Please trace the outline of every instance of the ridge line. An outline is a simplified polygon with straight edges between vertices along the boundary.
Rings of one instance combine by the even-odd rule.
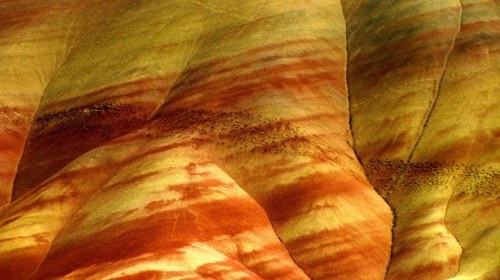
[[[445,61],[441,75],[439,79],[435,81],[434,86],[434,99],[430,107],[423,123],[422,128],[419,135],[416,140],[414,145],[409,154],[405,164],[401,170],[397,175],[391,186],[388,188],[389,192],[389,196],[392,193],[400,181],[401,177],[407,170],[415,154],[415,152],[421,141],[428,125],[433,114],[441,94],[444,78],[446,74],[451,54],[455,48],[455,43],[458,35],[461,29],[462,23],[462,7],[461,0],[457,0],[460,5],[459,21],[457,30],[454,36],[453,41],[446,56]]]

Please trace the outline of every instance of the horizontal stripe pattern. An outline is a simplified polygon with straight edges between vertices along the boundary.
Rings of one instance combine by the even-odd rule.
[[[498,19],[493,2],[480,0],[414,1],[258,1],[250,3],[224,0],[220,3],[153,1],[140,2],[96,1],[74,6],[64,2],[57,6],[26,7],[18,10],[5,9],[9,2],[0,3],[0,15],[6,14],[0,42],[0,56],[20,69],[31,63],[41,69],[8,71],[0,111],[7,120],[0,129],[0,166],[1,180],[11,181],[17,173],[13,203],[0,211],[0,275],[9,279],[209,279],[383,279],[422,278],[494,278],[498,271],[497,191],[498,179],[498,96]],[[396,212],[393,226],[390,208],[369,183],[365,175]],[[1,189],[0,196],[10,196],[10,189]],[[13,43],[24,47],[6,52]],[[24,155],[17,171],[17,162],[24,148]],[[35,117],[38,99],[45,92]],[[353,144],[365,168],[358,161]]]
[[[480,264],[482,258],[496,259],[495,250],[496,231],[492,230],[491,212],[482,216],[486,223],[479,225],[465,217],[473,216],[472,207],[492,205],[488,197],[498,197],[498,142],[494,140],[499,118],[493,108],[498,106],[498,72],[496,51],[498,44],[498,16],[492,1],[453,1],[434,3],[426,1],[394,4],[391,8],[384,2],[359,1],[358,5],[348,6],[350,33],[350,71],[360,71],[368,80],[359,79],[356,73],[350,87],[354,141],[370,180],[387,200],[395,212],[396,219],[391,260],[387,276],[389,279],[422,278],[474,279],[494,275],[492,267],[499,264],[496,260]],[[409,19],[422,15],[421,25],[400,36],[390,32],[395,28],[404,31],[406,21],[409,26],[420,24]],[[467,241],[483,235],[491,245],[468,246]],[[411,96],[421,96],[428,90],[436,92],[435,97],[409,103]],[[374,29],[381,29],[372,42],[359,35]],[[432,104],[421,116],[413,109],[420,104]],[[388,11],[399,11],[397,19],[386,20]],[[386,96],[390,97],[389,110],[380,110],[380,102],[387,102]],[[382,55],[371,59],[368,57],[380,50]],[[371,117],[364,116],[368,108],[373,108]],[[375,38],[384,38],[384,43],[378,45]],[[440,65],[442,72],[432,70],[435,65]],[[358,15],[371,15],[366,19],[359,19]],[[419,128],[414,130],[413,122],[420,124]],[[416,5],[414,10],[406,9],[410,5]],[[413,42],[406,48],[402,47],[406,42]],[[448,6],[434,12],[440,5]],[[432,250],[432,255],[421,253]],[[474,95],[482,98],[470,98]]]
[[[436,96],[448,56],[453,46],[460,24],[461,5],[459,1],[444,1],[437,3],[429,1],[397,2],[389,5],[386,1],[360,1],[359,5],[352,11],[347,23],[347,28],[349,59],[348,69],[351,116],[351,123],[357,151],[361,159],[365,163],[372,159],[385,159],[406,161],[422,130]],[[393,113],[389,115],[377,108],[386,108]]]
[[[120,177],[131,178],[126,173],[149,168],[143,165],[156,162],[157,172],[149,171],[138,179],[124,181],[115,177],[98,195],[94,196],[80,209],[54,242],[51,251],[35,277],[41,279],[49,277],[66,275],[82,269],[86,271],[85,277],[90,277],[95,273],[104,273],[109,262],[121,262],[127,263],[121,269],[134,266],[137,258],[144,262],[163,260],[168,261],[170,255],[180,251],[191,251],[190,247],[199,243],[212,249],[214,253],[224,256],[224,262],[210,262],[210,256],[206,261],[202,261],[194,271],[204,277],[219,275],[222,279],[232,273],[244,273],[268,279],[267,273],[277,279],[302,279],[306,276],[295,266],[281,246],[274,234],[263,210],[213,164],[206,162],[198,165],[191,158],[184,158],[181,154],[192,154],[192,147],[181,147],[129,161],[129,166],[123,167]],[[266,259],[264,263],[255,263],[256,258],[248,259],[244,254],[258,249]],[[129,200],[129,204],[123,204],[118,208],[109,208],[105,205],[119,204],[120,199]],[[195,260],[187,255],[176,261],[187,264]],[[258,243],[274,245],[259,250]],[[136,192],[135,198],[132,202],[127,197]],[[267,262],[272,262],[280,265],[268,267]],[[155,145],[148,145],[149,149],[155,149]],[[101,206],[100,212],[95,210]],[[123,246],[130,243],[130,247]],[[123,148],[128,146],[122,143]]]
[[[81,5],[75,5],[69,1],[48,1],[41,3],[37,1],[27,0],[23,1],[1,1],[0,6],[1,24],[0,37],[0,70],[2,74],[0,80],[0,207],[8,204],[11,200],[12,190],[18,163],[21,157],[31,124],[44,89],[64,58],[66,50],[71,44],[68,39],[72,27],[79,28],[76,18],[83,10]],[[51,13],[51,18],[45,15]]]
[[[123,125],[129,130],[102,141],[87,141],[99,133],[98,129],[82,135],[82,127],[69,134],[75,139],[64,149],[75,149],[74,160],[68,159],[66,164],[46,171],[46,176],[63,167],[57,174],[17,200],[24,215],[12,217],[18,225],[27,219],[25,213],[38,211],[52,217],[49,204],[58,203],[62,210],[56,224],[46,223],[41,227],[25,229],[33,234],[42,231],[51,245],[50,251],[33,277],[42,279],[53,276],[83,278],[159,276],[169,271],[177,271],[189,277],[203,277],[232,278],[246,275],[258,279],[308,279],[290,258],[272,229],[268,219],[269,215],[286,247],[298,237],[350,223],[348,215],[335,214],[338,203],[344,213],[354,212],[380,236],[374,239],[366,238],[360,247],[346,249],[344,254],[358,254],[369,247],[373,253],[367,261],[359,260],[355,263],[358,270],[347,272],[349,277],[371,272],[381,276],[387,261],[391,219],[389,209],[367,183],[349,145],[348,112],[345,79],[344,33],[342,29],[327,27],[330,22],[343,27],[343,22],[324,17],[324,22],[315,21],[324,9],[308,9],[308,20],[314,24],[302,25],[308,36],[294,41],[284,40],[289,32],[284,32],[281,39],[249,46],[232,57],[211,47],[203,50],[213,52],[201,58],[195,46],[185,69],[173,84],[171,93],[153,119],[137,125]],[[66,135],[52,136],[66,122],[73,127],[80,119],[87,124],[94,118],[97,124],[114,119],[110,114],[115,112],[119,121],[131,122],[131,114],[120,115],[122,104],[95,102],[101,98],[125,98],[125,93],[155,87],[154,81],[123,83],[98,90],[84,92],[85,85],[77,84],[62,98],[64,75],[76,69],[69,60],[60,70],[43,101],[31,139],[53,143],[50,139],[68,140]],[[308,195],[303,203],[298,200],[289,202],[290,215],[281,217],[284,213],[276,199],[281,200],[278,189],[286,186]],[[335,278],[329,271],[343,263],[327,260],[319,269],[298,257],[300,266],[314,277]],[[175,266],[175,258],[180,258],[179,263],[193,263],[193,269],[149,269],[153,260],[160,258]],[[269,186],[259,191],[261,182],[254,181],[274,162],[286,162],[287,167],[262,180]],[[333,222],[293,225],[298,218],[313,219],[318,212],[326,222],[328,216],[338,215]],[[311,244],[295,241],[296,250],[306,249],[306,256],[320,258],[317,251],[307,249]],[[83,182],[84,166],[97,166],[96,178]],[[214,260],[193,258],[201,248],[221,258]],[[242,173],[239,157],[246,157],[253,163]],[[309,172],[313,169],[329,174],[317,180]],[[279,105],[287,109],[277,114],[269,110],[269,105]],[[339,3],[324,6],[341,16]],[[372,204],[375,211],[361,211],[359,203]],[[211,169],[203,171],[208,161],[214,166],[222,165],[225,170]],[[83,42],[72,51],[73,56],[82,55]],[[66,98],[74,94],[74,104],[65,106]],[[43,256],[48,248],[38,245],[39,255]],[[77,144],[83,138],[95,148]],[[244,191],[263,204],[265,212]],[[235,178],[237,183],[225,184],[228,178]],[[309,203],[317,204],[316,209],[306,209]],[[248,38],[256,31],[249,25]],[[110,170],[100,173],[103,166],[108,166]],[[330,237],[324,236],[321,242],[329,242]],[[301,111],[304,102],[311,105]],[[307,190],[318,186],[319,192]],[[123,263],[120,268],[109,263]],[[32,202],[29,197],[42,196]],[[53,197],[47,194],[67,193]],[[255,28],[266,27],[260,22]],[[202,157],[201,163],[193,155]],[[300,114],[289,114],[297,109]],[[182,168],[175,167],[180,160]],[[274,97],[268,100],[269,91]]]
[[[195,140],[198,148],[209,151],[219,162],[223,162],[226,172],[263,206],[276,231],[296,262],[311,278],[332,279],[342,274],[348,279],[370,274],[375,278],[382,277],[388,260],[391,211],[367,183],[349,144],[347,101],[343,73],[345,56],[340,52],[309,52],[306,58],[296,57],[292,53],[307,50],[323,49],[323,41],[305,40],[299,44],[294,41],[276,47],[265,57],[265,50],[258,54],[263,56],[256,67],[247,61],[254,62],[253,51],[242,52],[237,60],[232,63],[233,59],[206,63],[188,68],[180,78],[173,92],[157,115],[154,125],[156,131],[150,136],[154,138],[187,133]],[[299,236],[308,236],[352,223],[353,219],[366,221],[359,228],[372,227],[378,238],[365,238],[355,235],[356,226],[349,234],[364,241],[347,248],[342,253],[353,257],[356,261],[351,263],[353,269],[340,272],[344,263],[337,261],[338,257],[306,248],[312,244],[293,241]],[[255,106],[261,102],[266,102],[270,95],[276,96],[272,99],[274,108],[283,108],[274,118],[268,117],[265,106]],[[332,247],[340,246],[341,241],[335,241],[333,236],[324,235],[310,243],[332,242]],[[310,73],[311,77],[319,73],[316,78],[298,80],[298,72]],[[329,67],[331,77],[321,76],[324,67]],[[299,112],[302,103],[311,99],[309,107]],[[362,211],[361,204],[372,206],[370,211]],[[313,264],[308,259],[322,261],[324,265]],[[272,172],[273,166],[282,166],[283,170]],[[339,60],[328,60],[322,56],[335,56]],[[333,107],[336,113],[334,117],[328,114]],[[281,66],[287,59],[292,61],[289,65]],[[348,213],[357,213],[356,218],[350,218]],[[308,60],[322,62],[308,65]],[[331,270],[338,270],[339,274],[331,274]],[[225,69],[232,69],[229,76]],[[316,224],[315,219],[324,221]],[[335,217],[330,221],[325,217]],[[242,163],[241,158],[248,159]]]

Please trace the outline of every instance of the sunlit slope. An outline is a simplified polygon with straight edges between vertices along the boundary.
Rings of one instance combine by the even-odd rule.
[[[41,183],[56,171],[80,155],[119,136],[138,128],[145,124],[157,108],[164,100],[177,77],[185,66],[190,53],[196,46],[198,38],[205,28],[213,28],[216,24],[204,19],[206,10],[185,2],[174,3],[167,1],[149,1],[139,4],[133,1],[116,1],[114,8],[102,14],[97,25],[80,39],[47,87],[35,119],[18,172],[13,193],[15,199],[27,190]]]
[[[0,134],[0,206],[10,202],[13,182],[16,175],[18,165],[31,124],[34,115],[47,85],[75,44],[82,33],[91,28],[95,16],[106,11],[108,5],[94,1],[77,2],[73,1],[44,1],[23,0],[19,1],[1,1],[0,6]]]
[[[448,210],[445,217],[445,225],[455,237],[463,249],[459,264],[457,279],[500,279],[500,203],[500,178],[499,174],[500,162],[500,8],[489,1],[463,1],[463,11],[461,31],[457,37],[456,46],[450,56],[449,73],[444,79],[443,100],[448,100],[440,110],[443,116],[449,114],[446,120],[435,120],[435,126],[441,128],[433,130],[438,132],[450,131],[448,138],[435,133],[429,139],[443,138],[447,140],[435,153],[440,157],[444,156],[459,162],[462,166],[458,181],[448,204]],[[455,105],[462,103],[460,107]]]
[[[500,279],[499,179],[500,83],[500,28],[498,1],[423,0],[413,1],[358,0],[348,1],[221,0],[211,1],[118,0],[108,1],[0,1],[0,279],[412,279]]]
[[[395,222],[392,254],[387,276],[390,280],[411,277],[417,279],[441,279],[455,276],[459,279],[497,279],[500,265],[499,248],[500,241],[498,221],[499,147],[498,133],[500,124],[499,105],[500,100],[499,45],[499,9],[492,1],[445,1],[437,3],[429,1],[408,2],[400,1],[393,5],[380,1],[359,1],[358,5],[346,5],[350,60],[349,65],[352,127],[356,149],[371,181],[395,211]],[[366,30],[377,30],[367,38],[361,32]],[[378,52],[384,59],[375,58]],[[366,77],[359,80],[360,73]],[[367,61],[364,56],[373,58]]]
[[[389,259],[392,217],[389,208],[367,181],[351,147],[346,79],[345,25],[340,2],[262,1],[243,3],[236,1],[184,2],[150,1],[139,3],[131,1],[109,10],[96,26],[78,42],[47,86],[19,168],[14,194],[16,201],[2,213],[0,258],[2,273],[11,279],[23,279],[31,273],[34,279],[66,278],[87,279],[207,278],[224,279],[344,279],[382,279]]]
[[[89,279],[117,279],[131,277],[147,279],[169,279],[173,276],[224,279],[237,279],[247,277],[251,279],[308,279],[306,275],[295,265],[274,233],[267,217],[261,207],[214,163],[202,153],[197,153],[193,146],[180,143],[172,139],[165,138],[154,140],[145,138],[113,143],[88,154],[87,159],[99,150],[103,153],[109,152],[129,154],[131,150],[135,153],[117,164],[112,177],[95,192],[79,209],[53,242],[50,252],[36,273],[34,279],[64,278]]]

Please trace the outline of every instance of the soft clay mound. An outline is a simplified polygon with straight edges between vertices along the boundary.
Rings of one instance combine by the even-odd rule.
[[[262,279],[417,280],[499,280],[500,274],[500,2],[496,0],[254,0],[250,1],[224,0],[177,1],[169,0],[0,0],[0,280],[46,280],[50,279],[95,280],[201,279],[224,280]]]

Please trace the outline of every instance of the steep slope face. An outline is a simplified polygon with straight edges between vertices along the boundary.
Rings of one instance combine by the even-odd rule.
[[[2,212],[0,235],[0,271],[10,279],[48,279],[55,278],[98,279],[199,278],[234,279],[339,279],[382,278],[389,258],[392,223],[390,209],[368,183],[351,147],[345,75],[345,26],[340,3],[336,1],[254,1],[242,4],[238,1],[180,2],[153,1],[131,2],[111,7],[94,27],[81,38],[52,79],[43,96],[17,175],[14,193],[15,202]]]
[[[454,50],[450,56],[448,71],[444,81],[443,98],[446,102],[440,112],[448,113],[451,108],[455,112],[445,120],[436,120],[436,126],[440,126],[440,131],[451,131],[446,139],[450,142],[445,149],[442,145],[436,152],[438,156],[445,156],[461,164],[461,172],[449,201],[445,221],[446,226],[455,237],[463,249],[459,264],[457,279],[461,277],[492,279],[500,279],[500,229],[499,225],[500,209],[499,201],[500,195],[500,139],[500,95],[500,8],[489,1],[468,1],[463,1],[463,11],[461,31],[458,35]]]
[[[96,25],[82,36],[47,87],[35,119],[17,175],[13,195],[14,200],[31,188],[41,183],[58,170],[82,154],[111,140],[144,125],[164,100],[175,80],[185,66],[188,57],[205,23],[200,17],[201,12],[190,12],[192,5],[186,4],[173,5],[169,2],[158,3],[153,1],[141,4],[120,1],[108,2],[113,7],[97,13]]]
[[[352,126],[356,148],[372,182],[393,208],[396,219],[391,260],[387,275],[388,279],[400,279],[405,277],[441,279],[457,275],[457,279],[497,279],[499,274],[498,219],[499,153],[498,129],[500,124],[499,107],[499,59],[498,6],[490,1],[442,1],[438,3],[427,1],[406,2],[361,1],[346,6],[349,44],[349,77]]]
[[[0,152],[1,203],[13,202],[0,210],[0,274],[2,279],[385,279],[499,279],[499,124],[499,2],[446,0],[390,1],[367,0],[339,1],[238,1],[234,0],[190,1],[137,0],[33,2],[23,0],[0,2],[1,27],[0,65],[8,74],[0,80],[1,123]]]
[[[0,121],[0,206],[7,204],[11,199],[12,188],[18,165],[31,124],[34,115],[47,85],[78,39],[78,35],[84,28],[88,28],[94,15],[89,10],[105,11],[105,5],[91,1],[86,1],[81,3],[73,1],[42,1],[24,0],[22,1],[1,1],[0,6],[0,73]]]

